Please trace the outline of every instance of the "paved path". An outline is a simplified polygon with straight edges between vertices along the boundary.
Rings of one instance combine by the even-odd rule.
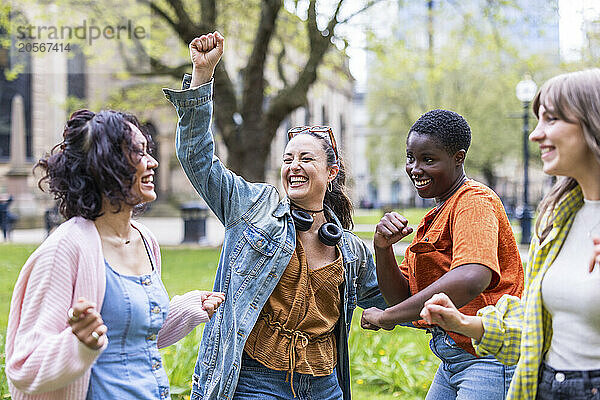
[[[183,220],[180,218],[159,218],[143,217],[138,220],[148,227],[155,235],[161,246],[176,246],[181,244],[183,237]],[[46,233],[44,229],[18,229],[13,231],[11,241],[15,243],[39,244],[45,239]],[[224,234],[224,228],[216,218],[209,218],[207,221],[207,240],[197,245],[200,246],[220,246],[223,240]],[[393,246],[396,255],[403,255],[410,243],[404,242],[400,242]],[[374,231],[374,226],[368,225],[356,225],[354,231]],[[526,262],[527,256],[527,247],[519,245],[522,260]],[[370,249],[373,250],[372,240],[363,239]]]
[[[172,246],[181,244],[184,235],[183,228],[183,220],[180,218],[152,218],[142,217],[137,220],[148,227],[154,234],[159,242],[161,246]],[[12,233],[11,242],[27,244],[39,244],[46,238],[46,231],[43,229],[15,229]],[[207,219],[207,230],[209,234],[207,240],[201,244],[205,246],[219,246],[223,240],[224,230],[221,224],[214,218]]]

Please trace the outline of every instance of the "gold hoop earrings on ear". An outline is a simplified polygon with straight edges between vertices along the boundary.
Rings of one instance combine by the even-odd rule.
[[[332,180],[328,182],[328,186],[327,188],[329,192],[332,192],[333,191],[333,187]]]

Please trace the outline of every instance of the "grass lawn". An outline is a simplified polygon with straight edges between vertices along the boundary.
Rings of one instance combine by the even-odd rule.
[[[370,210],[361,210],[355,214],[353,218],[355,225],[359,225],[353,231],[357,236],[363,239],[372,239],[374,233],[375,225],[379,222],[383,215],[383,211],[379,209],[374,209]],[[416,228],[423,217],[430,209],[428,208],[411,208],[407,209],[400,209],[394,210],[408,219],[410,225],[416,230]],[[410,243],[414,236],[414,232],[409,235],[401,239],[401,242],[405,242]],[[369,231],[364,230],[364,225],[369,225],[373,227]]]
[[[357,310],[354,317],[350,339],[350,350],[352,374],[352,390],[354,398],[374,400],[407,399],[423,399],[438,365],[438,360],[430,351],[428,345],[428,336],[422,331],[414,329],[397,327],[393,332],[367,332],[360,329],[359,324],[361,311]],[[219,254],[219,249],[162,248],[162,275],[164,283],[170,295],[180,294],[193,289],[211,289]],[[36,246],[24,246],[5,244],[0,244],[0,399],[9,399],[4,372],[4,340],[10,299],[13,287],[21,267]],[[190,383],[196,358],[202,327],[199,327],[187,337],[176,344],[162,351],[165,367],[169,376],[174,400],[189,399]]]
[[[353,217],[354,223],[358,225],[366,224],[369,225],[376,225],[380,220],[384,213],[381,209],[372,209],[370,210],[358,210]],[[408,219],[410,225],[417,226],[420,221],[423,217],[431,208],[408,208],[406,209],[395,209],[394,211],[402,215]]]

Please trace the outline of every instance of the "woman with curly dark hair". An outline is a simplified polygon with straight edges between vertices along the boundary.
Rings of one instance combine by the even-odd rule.
[[[159,245],[149,229],[131,219],[134,209],[156,199],[153,178],[158,162],[150,155],[151,139],[134,116],[114,111],[102,111],[97,114],[87,110],[79,110],[71,116],[63,132],[64,140],[35,166],[45,172],[38,185],[47,183],[49,192],[58,200],[60,212],[67,220],[54,231],[30,257],[22,269],[14,289],[8,324],[6,347],[6,374],[13,399],[99,399],[114,398],[159,399],[169,398],[168,380],[158,350],[181,339],[200,323],[208,320],[224,298],[220,293],[193,291],[170,300],[160,278],[161,267]]]

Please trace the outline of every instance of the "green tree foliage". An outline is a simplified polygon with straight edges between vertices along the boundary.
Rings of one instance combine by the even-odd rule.
[[[380,0],[365,0],[363,6],[348,12],[352,2],[345,0],[330,2],[319,2],[315,0],[286,2],[286,8],[283,0],[244,1],[236,0],[202,0],[198,2],[179,0],[138,0],[151,7],[158,29],[175,34],[178,48],[187,49],[187,44],[197,35],[219,29],[226,36],[226,45],[235,49],[235,59],[231,58],[231,52],[226,54],[215,70],[215,123],[228,151],[228,167],[252,181],[264,181],[266,164],[272,141],[279,126],[292,111],[308,104],[307,93],[318,78],[318,70],[331,59],[327,54],[334,46],[334,42],[343,43],[336,35],[336,27],[347,22],[356,14],[370,7]],[[190,70],[188,57],[182,59],[179,65],[164,56],[166,48],[151,54],[152,71],[148,75],[166,75],[179,78],[183,72]]]

